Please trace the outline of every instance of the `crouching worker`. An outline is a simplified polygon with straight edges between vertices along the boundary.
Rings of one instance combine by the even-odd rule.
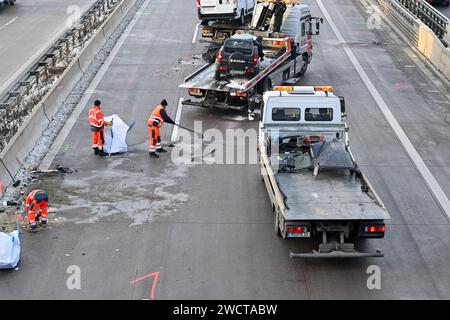
[[[156,106],[151,115],[148,121],[149,132],[150,136],[150,141],[149,154],[151,158],[159,158],[158,153],[163,153],[168,152],[161,146],[161,139],[160,130],[164,122],[175,125],[175,123],[168,115],[166,111],[168,105],[167,100],[163,99],[160,105]]]
[[[112,124],[105,121],[101,106],[101,102],[98,100],[96,100],[93,107],[89,110],[89,120],[92,133],[93,147],[92,145],[95,155],[104,156],[108,155],[103,151],[105,140],[105,132],[104,127]]]
[[[26,201],[26,213],[28,217],[32,232],[37,230],[37,223],[40,222],[41,226],[46,227],[48,223],[47,217],[49,197],[45,191],[41,190],[34,190],[27,196]]]

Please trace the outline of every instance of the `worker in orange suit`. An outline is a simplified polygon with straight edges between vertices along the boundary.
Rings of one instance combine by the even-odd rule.
[[[105,141],[105,136],[104,127],[110,125],[110,123],[104,121],[104,117],[101,106],[101,101],[96,100],[93,107],[89,110],[89,120],[93,138],[92,147],[94,150],[95,155],[106,156],[106,154],[103,149]]]
[[[26,206],[26,213],[28,217],[31,228],[32,231],[36,231],[37,227],[37,223],[40,222],[41,226],[46,227],[48,223],[47,217],[48,209],[49,196],[45,191],[41,190],[33,190],[27,197],[25,202]]]
[[[148,121],[150,140],[149,154],[151,158],[159,158],[158,153],[163,153],[168,152],[161,146],[161,139],[160,130],[164,122],[175,125],[175,123],[168,115],[166,111],[168,104],[165,99],[161,101],[160,105],[156,106],[151,115]]]

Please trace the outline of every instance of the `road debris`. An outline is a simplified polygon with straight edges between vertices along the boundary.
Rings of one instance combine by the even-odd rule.
[[[9,234],[15,230],[17,229],[17,222],[15,213],[4,211],[6,212],[0,212],[0,232],[3,233]]]

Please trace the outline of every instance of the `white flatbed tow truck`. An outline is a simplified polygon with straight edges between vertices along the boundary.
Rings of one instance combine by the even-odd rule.
[[[188,105],[226,109],[247,110],[253,111],[261,102],[263,92],[269,90],[275,85],[294,83],[305,73],[313,55],[312,36],[319,33],[320,24],[323,20],[319,18],[313,18],[308,5],[294,3],[286,5],[286,10],[283,14],[283,18],[279,32],[273,32],[276,22],[271,10],[273,4],[271,0],[266,3],[260,3],[256,6],[251,27],[236,32],[242,34],[250,34],[256,37],[262,37],[262,45],[265,59],[259,59],[259,72],[250,78],[237,76],[224,80],[215,79],[216,63],[207,64],[186,78],[180,87],[188,89],[188,94],[197,100],[185,100],[183,104]],[[318,19],[315,25],[316,31],[314,32],[313,20]]]
[[[384,205],[365,175],[361,171],[350,150],[348,138],[348,128],[345,121],[345,101],[342,97],[334,96],[332,87],[300,87],[284,86],[264,93],[258,146],[260,170],[273,208],[275,233],[285,239],[294,238],[318,238],[322,240],[318,250],[307,253],[290,253],[291,258],[333,258],[384,257],[380,250],[371,253],[359,252],[355,246],[356,240],[367,238],[383,238],[386,230],[385,221],[391,219]]]

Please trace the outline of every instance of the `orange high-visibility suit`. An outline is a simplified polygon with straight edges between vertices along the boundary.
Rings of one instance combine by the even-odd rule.
[[[26,201],[26,213],[28,217],[30,224],[33,229],[37,227],[36,217],[38,217],[42,225],[47,225],[47,219],[48,205],[49,199],[48,195],[45,191],[41,190],[34,190],[27,196]]]
[[[93,139],[92,140],[92,145],[93,149],[103,150],[104,140],[104,127],[105,125],[104,116],[101,110],[101,106],[95,106],[89,110],[89,118],[92,134]]]
[[[164,123],[164,119],[161,113],[164,109],[163,105],[158,105],[153,111],[148,121],[149,132],[150,138],[150,143],[149,152],[154,153],[159,149],[161,149],[161,140],[160,129]]]

